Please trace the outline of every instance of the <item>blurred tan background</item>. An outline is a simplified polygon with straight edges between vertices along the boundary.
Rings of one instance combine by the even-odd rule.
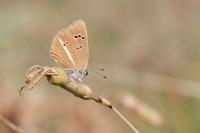
[[[107,98],[143,133],[196,133],[200,132],[200,55],[200,1],[196,0],[154,0],[150,1],[146,0],[103,0],[99,1],[85,0],[81,1],[65,0],[52,1],[54,0],[16,1],[11,1],[1,0],[0,5],[0,113],[16,125],[29,133],[126,133],[131,133],[130,128],[121,121],[112,111],[92,102],[79,99],[58,87],[52,86],[43,79],[33,91],[26,92],[21,98],[16,91],[24,84],[25,73],[30,66],[37,64],[43,65],[56,66],[56,64],[49,56],[49,50],[52,39],[56,32],[66,27],[75,20],[81,18],[85,20],[87,27],[89,39],[90,56],[89,65],[89,75],[84,82],[92,88],[97,95],[101,95]],[[91,72],[93,67],[104,68],[107,70],[103,73],[109,77],[105,80]],[[133,108],[125,105],[132,101],[130,100],[123,102],[123,98],[127,97],[124,93],[132,95],[139,105]],[[0,125],[0,132],[5,133],[10,133],[14,132],[1,122]]]

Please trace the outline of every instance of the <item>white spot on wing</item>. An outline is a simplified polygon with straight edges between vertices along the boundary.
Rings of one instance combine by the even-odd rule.
[[[62,46],[63,48],[70,60],[73,64],[75,67],[75,63],[74,62],[71,54],[67,48],[67,47],[64,46],[64,43],[61,38],[58,38],[58,40]]]

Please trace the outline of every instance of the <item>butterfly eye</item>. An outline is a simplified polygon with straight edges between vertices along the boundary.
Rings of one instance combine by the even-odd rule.
[[[86,71],[85,75],[87,76],[88,75],[88,71]]]
[[[78,37],[81,37],[81,35],[78,35]]]

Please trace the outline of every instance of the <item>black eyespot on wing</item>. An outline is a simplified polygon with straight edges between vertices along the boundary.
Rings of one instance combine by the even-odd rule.
[[[84,37],[83,35],[82,39],[86,38]]]
[[[78,36],[79,37],[81,37],[80,33]]]
[[[82,46],[79,47],[82,48]]]
[[[75,35],[75,38],[77,38],[79,37]]]

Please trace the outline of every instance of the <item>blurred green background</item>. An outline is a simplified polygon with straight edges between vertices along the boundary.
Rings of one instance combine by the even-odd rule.
[[[99,1],[85,0],[80,1],[66,0],[59,0],[11,1],[1,0],[0,5],[0,113],[19,127],[30,133],[105,133],[131,133],[129,127],[122,122],[113,112],[95,103],[88,101],[84,101],[73,96],[60,88],[50,85],[44,79],[33,91],[27,92],[21,98],[16,91],[23,85],[26,71],[29,67],[36,64],[54,66],[57,64],[49,57],[49,51],[52,38],[59,30],[65,28],[75,20],[81,18],[85,20],[88,32],[89,40],[90,57],[89,64],[89,75],[84,82],[92,88],[97,95],[101,95],[107,98],[143,133],[196,133],[200,132],[200,68],[200,1],[196,0],[126,0],[122,1],[118,0],[103,0]],[[161,121],[155,124],[147,118],[153,116],[150,112],[148,116],[142,116],[137,110],[132,110],[122,105],[120,98],[125,93],[130,94],[159,114]],[[108,75],[108,79],[105,80],[91,72],[93,67],[106,68],[104,74]],[[13,132],[7,127],[0,122],[0,132],[5,133]]]

